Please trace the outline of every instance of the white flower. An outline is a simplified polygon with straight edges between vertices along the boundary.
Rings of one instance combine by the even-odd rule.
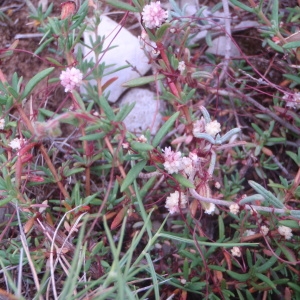
[[[129,143],[127,142],[126,142],[122,143],[123,150],[124,149],[128,149],[129,147]]]
[[[83,74],[77,69],[73,67],[71,69],[69,68],[66,69],[66,71],[62,71],[61,75],[60,76],[61,83],[65,88],[65,92],[71,91],[80,86],[82,82]]]
[[[181,156],[181,152],[175,152],[171,150],[171,147],[166,147],[163,151],[165,160],[164,167],[169,174],[176,173],[181,170],[183,169],[182,159]]]
[[[221,188],[221,184],[219,182],[215,182],[215,187],[216,189],[220,189]]]
[[[193,162],[191,158],[187,157],[183,157],[182,160],[182,167],[184,171],[186,174],[186,175],[190,176],[192,174],[193,170]]]
[[[241,252],[239,247],[235,246],[230,250],[232,254],[232,255],[237,257],[241,257]]]
[[[260,232],[265,236],[268,234],[269,230],[270,229],[266,226],[264,225],[260,227]]]
[[[210,214],[214,213],[216,207],[214,203],[209,203],[209,208],[205,209],[204,213],[209,214],[207,215],[212,215]]]
[[[142,16],[145,27],[152,29],[161,26],[164,21],[168,18],[168,12],[161,8],[160,1],[156,1],[158,2],[152,2],[144,7],[143,9]]]
[[[253,231],[251,230],[247,230],[244,232],[244,236],[248,237],[249,236],[257,234]]]
[[[12,149],[16,149],[17,150],[21,149],[21,147],[25,142],[25,140],[23,139],[16,138],[14,139],[8,144]]]
[[[179,206],[179,202],[180,204],[180,208],[185,208],[187,203],[187,197],[182,193],[179,194],[178,190],[173,193],[172,192],[168,198],[167,196],[165,208],[166,207],[169,211],[171,215],[172,214],[180,211]]]
[[[284,95],[282,99],[286,101],[286,107],[295,108],[295,109],[300,107],[300,93],[298,92],[299,93],[294,93],[293,95],[286,93]]]
[[[141,143],[146,143],[147,142],[147,138],[143,135],[142,135],[136,139]]]
[[[205,129],[206,133],[214,137],[215,137],[215,135],[221,131],[221,127],[220,123],[215,120],[210,122],[205,125]]]
[[[4,119],[0,119],[0,130],[3,130],[5,126],[5,120]]]
[[[205,121],[203,117],[201,117],[201,119],[196,121],[196,122],[193,123],[193,135],[195,136],[196,134],[205,132]]]
[[[292,231],[292,229],[288,227],[284,226],[282,226],[282,225],[278,227],[278,231],[280,235],[284,236],[286,240],[292,239],[290,238],[293,236]]]
[[[229,206],[229,208],[231,213],[235,215],[239,213],[239,205],[236,203],[235,203]]]
[[[185,62],[184,61],[180,61],[178,67],[178,69],[182,74],[186,68]]]

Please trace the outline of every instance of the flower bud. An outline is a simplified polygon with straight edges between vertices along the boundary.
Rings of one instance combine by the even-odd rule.
[[[63,20],[74,15],[76,11],[76,5],[75,1],[66,1],[60,5],[61,7],[61,20]]]

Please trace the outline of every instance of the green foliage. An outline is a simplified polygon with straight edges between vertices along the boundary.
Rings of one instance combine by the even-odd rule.
[[[249,3],[231,0],[229,8],[221,1],[209,9],[201,4],[193,16],[189,16],[187,6],[181,6],[178,1],[170,0],[168,4],[168,21],[156,28],[146,28],[141,13],[149,1],[135,0],[131,2],[112,0],[104,1],[126,28],[131,27],[135,35],[138,16],[144,29],[145,53],[154,72],[123,83],[124,88],[146,87],[156,91],[158,101],[166,100],[164,104],[163,122],[155,133],[151,127],[143,132],[129,132],[123,124],[135,104],[121,106],[109,102],[109,87],[118,77],[118,71],[132,69],[131,62],[111,69],[105,62],[105,56],[113,48],[104,49],[105,36],[96,35],[88,49],[95,57],[95,61],[83,57],[85,31],[98,32],[103,7],[99,1],[84,1],[64,20],[59,17],[53,1],[45,11],[26,0],[32,19],[43,36],[34,53],[39,63],[46,63],[37,74],[25,79],[17,72],[7,75],[4,67],[0,75],[0,221],[1,232],[0,261],[6,290],[15,293],[18,298],[88,299],[160,299],[164,298],[235,299],[271,299],[283,296],[299,299],[299,235],[300,204],[299,172],[300,162],[299,137],[299,75],[296,67],[299,61],[297,27],[300,16],[299,7],[283,8],[280,1]],[[207,53],[206,46],[213,46],[216,37],[228,30],[229,18],[219,18],[218,13],[227,9],[236,21],[241,19],[246,11],[248,17],[261,22],[257,35],[243,49],[240,56]],[[64,93],[59,80],[60,71],[74,67],[83,73],[83,81],[74,90]],[[0,54],[1,64],[5,65],[15,55],[16,43]],[[237,46],[245,43],[237,25],[229,37]],[[251,55],[246,52],[255,48],[265,47]]]

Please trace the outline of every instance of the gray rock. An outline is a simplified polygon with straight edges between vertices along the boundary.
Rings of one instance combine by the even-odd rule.
[[[117,77],[119,78],[111,84],[105,91],[110,91],[109,102],[114,103],[117,101],[120,96],[126,89],[122,84],[132,79],[138,78],[149,70],[151,66],[148,62],[148,60],[140,46],[139,40],[126,29],[106,16],[101,16],[101,22],[98,28],[98,36],[106,36],[103,47],[103,50],[109,47],[116,47],[109,50],[103,55],[103,58],[100,63],[103,62],[108,66],[103,74],[108,74],[114,70],[124,66],[130,66],[128,67],[103,77],[103,83],[107,82],[110,78]],[[84,42],[91,47],[90,38],[95,41],[95,34],[87,29],[84,33]],[[88,61],[92,58],[95,62],[95,57],[93,52],[87,47],[83,47],[83,53]],[[131,65],[138,70],[137,71],[132,69]],[[91,84],[95,84],[95,82],[91,82]]]
[[[150,129],[151,134],[155,134],[158,130],[162,121],[162,116],[159,112],[162,110],[161,105],[161,101],[156,100],[156,94],[146,89],[138,88],[133,88],[126,93],[120,100],[119,106],[121,107],[127,104],[136,103],[134,108],[124,121],[126,128],[130,131],[134,133],[140,133],[146,129]]]

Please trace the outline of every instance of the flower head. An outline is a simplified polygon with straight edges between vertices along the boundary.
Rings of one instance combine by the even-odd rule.
[[[201,119],[194,122],[193,125],[193,135],[196,136],[196,134],[200,133],[204,133],[205,131],[205,124],[206,126],[205,120],[202,116]]]
[[[215,211],[216,206],[215,205],[214,203],[205,203],[210,205],[209,206],[206,210],[205,208],[204,214],[205,213],[209,215],[213,214]]]
[[[123,149],[128,149],[129,147],[129,143],[127,142],[123,143],[122,144]]]
[[[166,147],[163,151],[165,160],[164,167],[169,174],[176,173],[181,170],[183,169],[182,159],[181,156],[181,152],[175,152],[171,150],[171,147]]]
[[[69,68],[66,69],[66,71],[62,71],[61,75],[60,76],[61,83],[65,88],[65,92],[71,91],[75,89],[77,87],[79,87],[82,82],[83,74],[77,69],[73,67],[71,69]]]
[[[4,119],[0,119],[0,130],[3,130],[5,126],[5,120]]]
[[[171,215],[172,214],[176,212],[179,212],[179,205],[180,203],[180,208],[185,208],[187,203],[187,197],[182,193],[179,194],[178,190],[173,193],[172,192],[168,198],[167,196],[165,208],[166,207],[169,211]]]
[[[168,12],[161,8],[160,1],[155,1],[157,2],[152,2],[144,7],[142,14],[143,20],[144,23],[147,28],[152,29],[161,26],[164,21],[168,18]]]
[[[284,236],[286,240],[292,239],[290,238],[293,236],[292,231],[292,229],[288,227],[282,225],[278,227],[278,231],[280,235]]]
[[[194,168],[193,167],[193,162],[191,158],[187,157],[183,157],[182,160],[182,167],[184,171],[186,174],[186,175],[190,176],[192,173]]]
[[[215,185],[214,185],[216,189],[220,189],[221,188],[221,184],[219,182],[215,182]]]
[[[63,20],[73,15],[76,11],[76,5],[74,1],[67,1],[61,4],[61,20]]]
[[[266,226],[264,224],[262,227],[261,225],[260,232],[265,236],[268,234],[269,230],[270,229]]]
[[[178,65],[178,70],[182,73],[185,71],[186,67],[186,66],[184,61],[180,61]]]
[[[282,99],[286,101],[286,107],[293,108],[291,109],[296,109],[300,107],[300,92],[292,94],[285,93]]]
[[[146,143],[147,141],[147,139],[143,134],[137,138],[137,141],[141,143]]]
[[[229,208],[231,213],[235,215],[239,213],[239,205],[236,203],[235,203],[229,206]]]
[[[230,250],[232,254],[232,255],[237,257],[241,257],[241,252],[239,247],[235,246]]]
[[[206,133],[214,137],[217,136],[215,135],[221,131],[221,127],[220,123],[215,120],[210,122],[205,125],[205,129]]]
[[[14,139],[8,144],[12,149],[16,149],[17,150],[21,149],[21,147],[25,142],[25,140],[23,139],[16,138]]]

